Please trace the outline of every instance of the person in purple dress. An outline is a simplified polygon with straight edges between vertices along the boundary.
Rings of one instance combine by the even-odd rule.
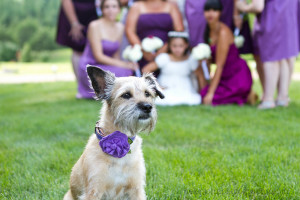
[[[149,36],[155,36],[160,38],[166,44],[154,54],[147,52],[143,52],[143,57],[139,64],[142,69],[148,62],[152,62],[158,54],[162,53],[167,51],[168,32],[173,30],[178,31],[183,31],[184,29],[182,18],[177,6],[172,3],[166,1],[160,0],[145,0],[143,1],[139,1],[134,3],[129,12],[126,24],[126,32],[128,40],[131,45],[140,44],[143,39]]]
[[[190,38],[191,42],[191,46],[193,47],[200,43],[204,43],[204,34],[206,26],[206,20],[204,16],[204,6],[207,0],[186,0],[185,7],[185,13],[188,21]],[[233,30],[235,23],[234,17],[236,14],[234,7],[235,3],[235,0],[221,0],[223,8],[220,19],[225,24],[231,29]],[[239,25],[239,28],[242,28],[241,31],[246,40],[246,44],[241,53],[252,53],[251,39],[248,22],[245,19],[244,26]]]
[[[78,81],[78,75],[77,75],[79,60],[81,56],[85,46],[86,42],[86,30],[90,22],[98,18],[95,5],[95,0],[62,0],[61,8],[60,8],[57,26],[57,30],[56,41],[58,44],[72,48],[72,55],[71,59],[74,72],[76,78]]]
[[[238,50],[234,43],[234,37],[232,32],[229,27],[220,21],[222,6],[220,0],[208,0],[204,6],[204,14],[207,21],[207,26],[204,39],[211,47],[212,53],[212,62],[216,63],[217,68],[210,84],[203,88],[200,92],[203,99],[203,103],[207,105],[236,104],[241,105],[245,104],[254,93],[251,93],[252,81],[251,73],[245,61],[240,58]]]
[[[109,71],[113,73],[118,77],[129,76],[133,74],[133,70],[137,69],[138,66],[134,63],[122,61],[120,58],[119,48],[123,37],[124,31],[124,26],[121,22],[117,22],[116,19],[120,11],[120,0],[102,0],[101,5],[102,17],[99,19],[91,22],[88,28],[87,36],[88,40],[79,64],[78,73],[79,77],[77,98],[94,98],[94,93],[91,88],[86,70],[86,64],[94,65],[100,67],[105,70]]]
[[[264,77],[265,78],[264,85],[265,90],[262,101],[258,108],[261,109],[268,109],[273,108],[276,106],[288,106],[289,102],[289,97],[288,93],[292,73],[294,68],[295,58],[298,54],[299,50],[298,17],[298,0],[287,0],[283,1],[269,0],[254,0],[249,4],[243,1],[237,2],[237,7],[241,12],[260,13],[258,20],[256,36],[257,38],[257,44],[260,57],[263,63]],[[277,101],[274,100],[274,95],[276,88],[278,90]]]

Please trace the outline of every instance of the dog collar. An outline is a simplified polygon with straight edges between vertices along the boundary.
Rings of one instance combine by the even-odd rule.
[[[127,137],[127,135],[119,131],[116,131],[106,136],[104,136],[104,132],[102,128],[98,126],[98,121],[95,127],[95,133],[97,137],[100,141],[99,142],[100,148],[101,146],[102,151],[114,157],[120,158],[124,157],[127,153],[131,153],[130,146],[133,142],[135,138],[136,137]]]

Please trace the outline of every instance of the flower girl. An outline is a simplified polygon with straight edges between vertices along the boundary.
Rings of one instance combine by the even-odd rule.
[[[158,78],[158,81],[163,89],[164,89],[165,99],[160,99],[155,102],[159,105],[164,105],[168,106],[177,105],[197,105],[201,103],[201,97],[198,93],[192,82],[191,75],[197,68],[199,64],[197,60],[194,59],[188,55],[189,44],[188,39],[188,34],[184,32],[178,32],[172,31],[168,33],[169,40],[168,41],[168,53],[159,54],[156,58],[154,62],[150,63],[143,68],[143,73],[152,72],[160,68],[160,74]]]

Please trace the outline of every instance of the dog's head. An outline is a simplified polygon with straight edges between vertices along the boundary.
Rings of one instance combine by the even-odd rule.
[[[129,133],[132,135],[144,131],[149,132],[153,130],[156,124],[157,114],[154,101],[157,96],[164,98],[160,88],[156,81],[155,77],[151,74],[147,74],[140,78],[134,77],[128,77],[116,78],[112,73],[103,70],[97,67],[88,65],[87,68],[87,72],[96,95],[96,98],[103,100],[107,103],[107,107],[113,119],[115,126],[123,132]]]

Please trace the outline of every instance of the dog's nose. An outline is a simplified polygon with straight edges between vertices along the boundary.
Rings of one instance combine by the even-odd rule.
[[[148,103],[139,103],[138,106],[138,108],[142,110],[142,111],[146,113],[150,113],[152,109],[152,105]]]

